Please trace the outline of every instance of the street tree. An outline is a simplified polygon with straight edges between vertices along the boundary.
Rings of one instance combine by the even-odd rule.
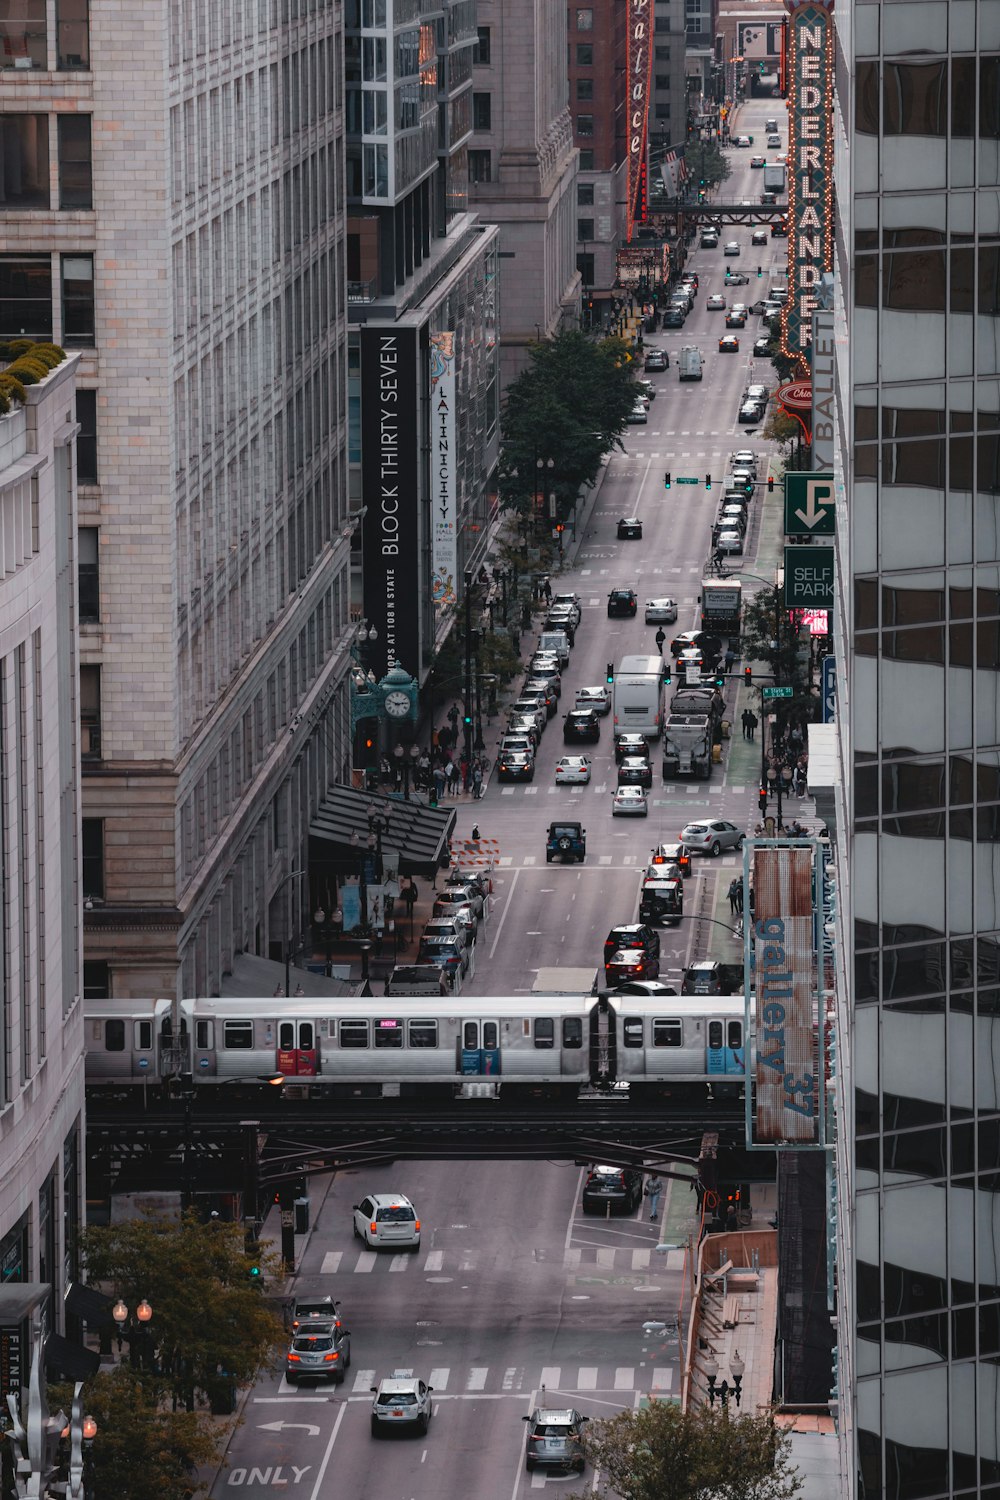
[[[783,587],[760,589],[755,595],[744,600],[741,635],[743,660],[749,664],[764,662],[775,684],[793,687],[792,701],[783,700],[783,708],[787,710],[795,706],[815,707],[816,701],[810,693],[808,674],[808,656],[803,660],[798,631],[785,606]]]
[[[685,1411],[673,1402],[654,1400],[647,1407],[587,1425],[584,1442],[598,1479],[596,1489],[587,1493],[624,1500],[789,1500],[801,1490],[801,1481],[789,1462],[787,1437],[777,1428],[770,1413],[730,1415],[729,1408],[696,1407]]]
[[[685,162],[690,175],[688,180],[697,187],[703,184],[707,187],[713,187],[726,180],[731,173],[732,168],[728,158],[716,142],[708,141],[690,142],[685,149]]]
[[[193,1411],[197,1399],[219,1400],[228,1387],[249,1384],[269,1360],[284,1333],[283,1324],[263,1296],[252,1273],[255,1267],[266,1272],[275,1270],[272,1258],[246,1252],[242,1227],[217,1220],[204,1223],[191,1211],[178,1218],[149,1216],[86,1230],[81,1241],[89,1279],[133,1310],[145,1298],[153,1305],[153,1316],[148,1329],[149,1348],[138,1340],[133,1347],[141,1367],[159,1381],[174,1403]]]
[[[156,1384],[124,1365],[112,1371],[101,1371],[84,1385],[84,1410],[97,1421],[97,1434],[87,1456],[89,1472],[87,1490],[90,1494],[122,1500],[180,1500],[198,1490],[198,1469],[218,1460],[225,1432],[205,1413],[171,1411],[162,1404]],[[72,1408],[72,1388],[65,1386],[49,1389],[48,1397],[51,1410]]]

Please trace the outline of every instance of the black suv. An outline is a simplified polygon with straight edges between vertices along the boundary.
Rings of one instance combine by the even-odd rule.
[[[643,1195],[643,1180],[641,1170],[599,1165],[590,1169],[583,1189],[582,1206],[584,1213],[615,1213],[630,1214],[635,1212]]]
[[[642,539],[643,535],[642,524],[638,517],[619,518],[617,525],[617,539]]]
[[[622,924],[612,928],[604,943],[604,960],[605,966],[617,950],[640,949],[652,958],[660,958],[660,938],[658,933],[647,924]]]
[[[573,709],[564,716],[564,743],[598,743],[600,738],[600,720],[594,709]]]
[[[551,823],[548,828],[546,848],[546,861],[550,862],[557,856],[567,859],[571,862],[575,860],[584,861],[586,856],[586,831],[579,822],[560,821]]]
[[[637,598],[636,591],[631,588],[616,588],[609,593],[607,611],[608,617],[634,617],[637,613]]]

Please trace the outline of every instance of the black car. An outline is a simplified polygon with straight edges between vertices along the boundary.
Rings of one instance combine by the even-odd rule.
[[[498,756],[497,769],[499,782],[533,781],[535,765],[534,758],[523,751],[514,751]]]
[[[638,733],[626,732],[615,735],[615,755],[616,763],[620,764],[626,757],[641,758],[649,759],[649,745],[644,736]]]
[[[609,593],[607,611],[608,617],[634,617],[637,613],[638,604],[636,591],[631,588],[616,588]]]
[[[617,539],[642,539],[643,532],[641,521],[636,517],[620,518],[617,524]]]
[[[577,860],[584,862],[586,854],[586,831],[578,821],[558,821],[550,824],[547,832],[546,853],[546,862],[550,862],[557,856],[573,861]]]
[[[675,879],[647,880],[640,891],[639,915],[642,921],[649,924],[678,924],[683,916],[684,891],[682,881],[679,876]]]
[[[679,328],[683,327],[685,319],[685,313],[678,306],[670,306],[665,311],[663,317],[663,328]]]
[[[649,760],[636,756],[627,756],[618,764],[617,786],[632,785],[638,785],[648,789],[652,787],[652,767]]]
[[[630,1214],[636,1211],[643,1195],[643,1174],[636,1169],[607,1166],[595,1166],[589,1171],[582,1194],[582,1208],[584,1213],[615,1213]]]
[[[564,743],[597,743],[600,738],[600,719],[593,709],[574,709],[564,716]]]
[[[706,657],[716,656],[721,650],[721,639],[717,636],[708,632],[696,630],[684,632],[672,640],[670,646],[671,654],[675,657],[679,656],[683,650],[693,646],[699,648]]]
[[[613,927],[606,938],[604,946],[604,963],[607,964],[615,952],[621,950],[640,949],[652,958],[660,958],[660,936],[650,925],[639,923],[628,923]]]

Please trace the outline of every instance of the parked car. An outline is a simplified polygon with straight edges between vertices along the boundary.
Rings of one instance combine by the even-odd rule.
[[[557,593],[552,596],[550,604],[550,610],[561,609],[569,609],[574,619],[574,628],[578,628],[582,617],[582,613],[580,597],[575,593]]]
[[[633,407],[627,418],[628,423],[637,425],[642,424],[646,424],[648,420],[647,408],[644,402],[638,400]]]
[[[738,415],[738,423],[749,425],[758,423],[764,418],[764,408],[759,402],[747,401],[741,404]]]
[[[770,335],[763,335],[755,339],[752,350],[754,357],[769,357],[770,353]]]
[[[590,1168],[583,1189],[581,1206],[584,1213],[614,1213],[631,1214],[637,1210],[643,1195],[643,1173],[637,1169],[597,1165]]]

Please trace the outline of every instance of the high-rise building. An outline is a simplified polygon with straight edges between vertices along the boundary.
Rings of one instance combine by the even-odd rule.
[[[346,688],[349,542],[346,454],[342,0],[193,4],[185,0],[16,0],[0,9],[0,335],[30,333],[78,350],[80,629],[86,990],[95,995],[213,993],[236,952],[277,956],[310,911],[305,869],[310,816],[349,754]]]
[[[682,147],[686,141],[688,108],[686,73],[686,32],[683,0],[655,0],[653,48],[652,83],[649,128],[651,171],[656,172],[665,151]],[[700,96],[700,86],[695,92]]]
[[[470,204],[484,220],[500,225],[501,375],[503,386],[526,365],[529,344],[579,322],[581,278],[577,271],[578,253],[589,254],[599,207],[592,186],[578,185],[568,102],[566,56],[566,13],[558,5],[540,6],[526,0],[479,0],[476,11],[477,44],[474,56],[472,111],[474,134],[469,153]],[[576,46],[588,56],[578,89],[581,101],[594,98],[584,90],[593,76],[593,40]]]
[[[4,1044],[0,1054],[0,1105],[6,1125],[0,1135],[0,1283],[42,1282],[51,1285],[50,1326],[57,1321],[67,1284],[79,1275],[78,1238],[83,1208],[83,1019],[80,989],[80,875],[75,603],[74,375],[80,359],[71,357],[26,392],[26,401],[0,416],[0,814],[0,890],[3,918],[0,996]],[[0,1382],[6,1392],[27,1383],[26,1365],[19,1381],[6,1340]]]
[[[839,903],[850,958],[838,1048],[843,1110],[839,1168],[839,1401],[845,1445],[845,1494],[929,1500],[1000,1493],[1000,388],[1000,6],[885,2],[835,9],[837,102],[836,397],[839,431],[836,473],[846,492],[838,537],[840,593],[837,603],[838,727],[847,815],[838,830]]]
[[[584,6],[568,4],[570,108],[574,143],[579,147],[579,174],[577,182],[577,264],[583,280],[583,295],[594,304],[590,322],[595,325],[608,321],[609,301],[618,283],[618,252],[624,241],[625,209],[630,187],[627,159],[627,16],[622,8],[603,4]]]

